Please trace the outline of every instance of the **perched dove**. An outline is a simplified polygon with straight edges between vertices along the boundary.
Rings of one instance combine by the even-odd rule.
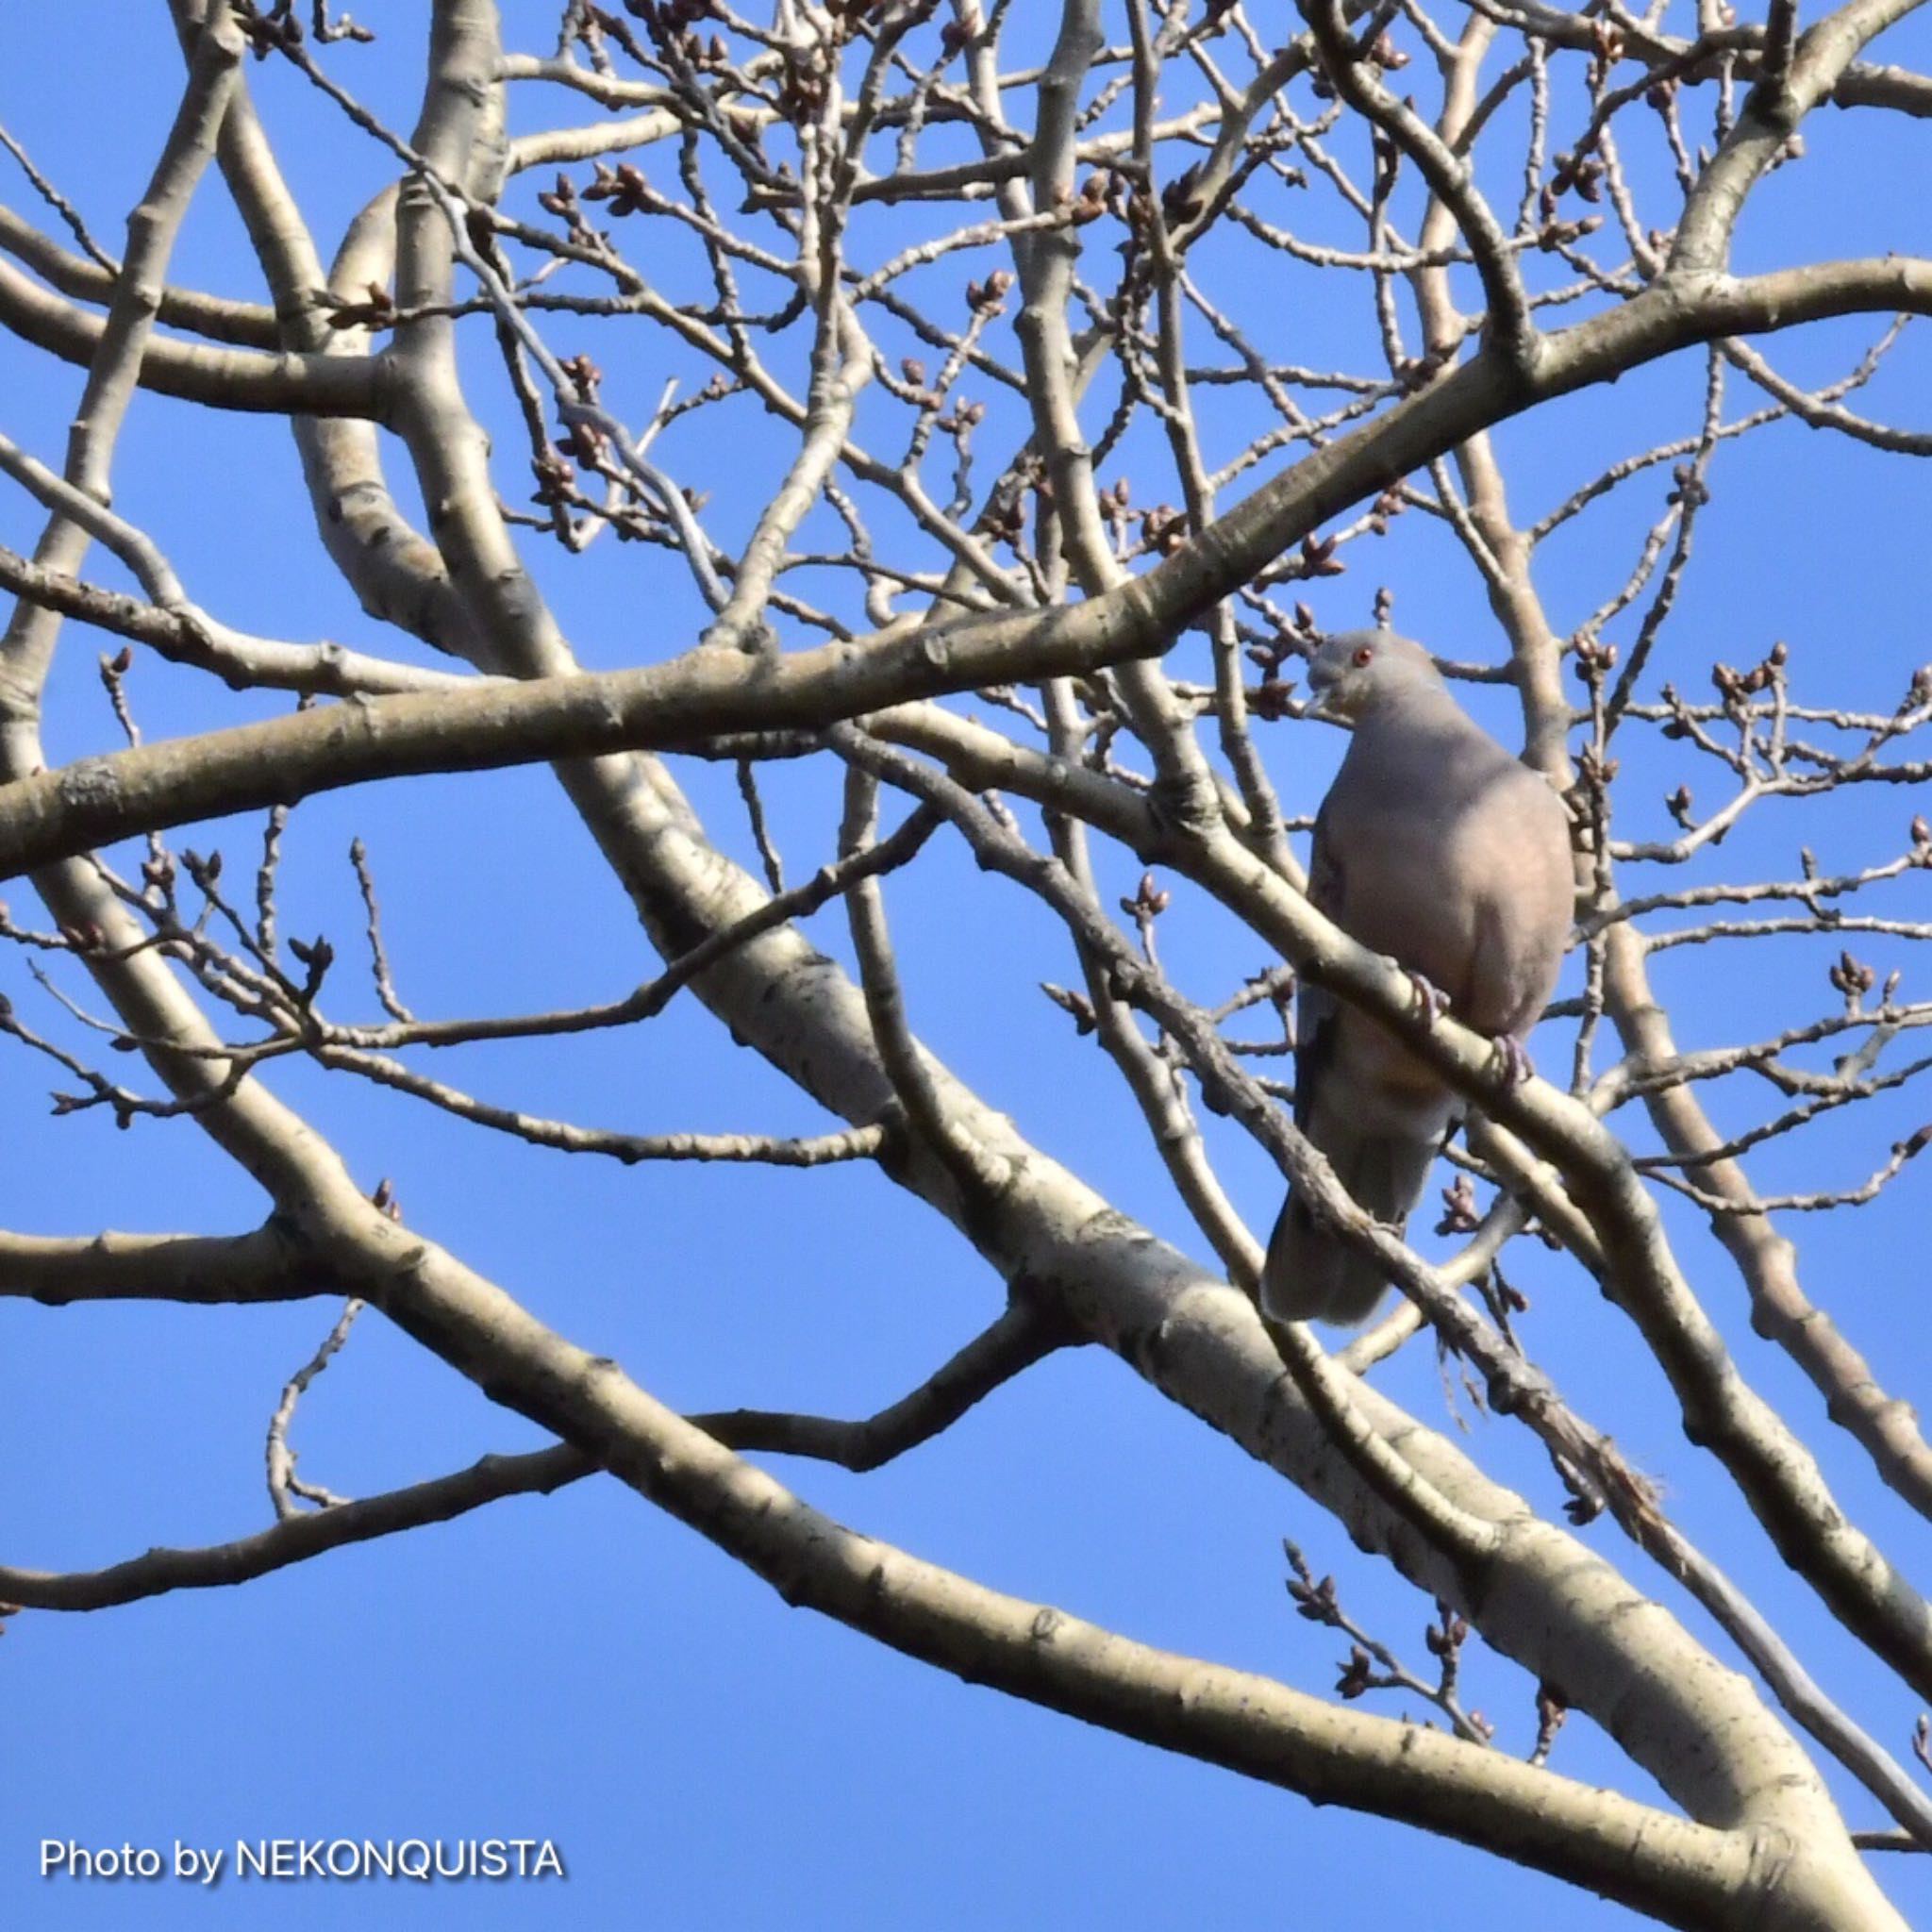
[[[1333,635],[1318,648],[1307,677],[1321,715],[1354,724],[1354,737],[1317,818],[1310,868],[1310,901],[1360,944],[1394,958],[1418,978],[1418,998],[1442,1001],[1463,1024],[1496,1038],[1506,1078],[1527,1073],[1524,1043],[1552,994],[1571,924],[1574,889],[1568,813],[1552,786],[1507,753],[1462,711],[1422,646],[1382,629]],[[1422,1196],[1431,1164],[1464,1113],[1461,1097],[1376,1023],[1320,988],[1304,984],[1298,995],[1295,1121],[1360,1207],[1399,1231]],[[1387,1286],[1373,1261],[1323,1230],[1305,1203],[1291,1192],[1271,1238],[1262,1275],[1261,1307],[1273,1319],[1362,1322]]]

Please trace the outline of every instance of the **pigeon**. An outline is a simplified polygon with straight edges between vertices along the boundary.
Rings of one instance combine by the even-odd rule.
[[[1310,903],[1359,943],[1394,959],[1415,978],[1419,1000],[1495,1039],[1504,1079],[1527,1077],[1526,1038],[1551,997],[1571,927],[1574,890],[1569,812],[1551,784],[1510,755],[1460,708],[1424,647],[1383,629],[1331,635],[1315,652],[1307,678],[1319,716],[1354,724],[1353,739],[1316,820],[1309,875]],[[1382,1025],[1321,988],[1304,984],[1298,996],[1294,1121],[1359,1206],[1399,1234],[1423,1193],[1431,1165],[1464,1115],[1463,1099]],[[1374,1261],[1323,1228],[1306,1202],[1291,1191],[1272,1235],[1260,1281],[1260,1308],[1273,1320],[1360,1324],[1374,1309],[1388,1284]]]

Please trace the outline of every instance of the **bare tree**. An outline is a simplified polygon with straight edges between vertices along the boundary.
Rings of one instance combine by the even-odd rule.
[[[1907,1402],[1807,1288],[1846,1214],[1902,1179],[1932,1126],[1890,1138],[1932,1008],[1859,954],[1932,937],[1900,899],[1932,865],[1932,832],[1885,788],[1923,784],[1932,682],[1910,636],[1865,637],[1837,663],[1672,624],[1721,462],[1791,422],[1859,446],[1871,492],[1910,489],[1932,433],[1867,415],[1932,308],[1932,260],[1891,252],[1846,259],[1759,208],[1827,105],[1922,142],[1932,77],[1865,58],[1909,0],[1854,0],[1819,18],[1526,0],[1299,0],[1300,19],[1236,3],[782,0],[756,20],[717,0],[569,1],[540,52],[508,46],[491,0],[437,0],[413,126],[373,108],[416,53],[313,0],[170,0],[187,61],[178,114],[117,259],[18,142],[29,213],[0,208],[0,307],[14,367],[87,372],[64,463],[0,439],[0,467],[46,511],[32,556],[0,550],[0,858],[45,908],[0,921],[13,961],[0,1031],[56,1066],[56,1113],[211,1139],[267,1195],[267,1220],[243,1234],[0,1233],[0,1293],[40,1301],[346,1302],[272,1415],[269,1527],[83,1574],[0,1569],[15,1611],[95,1609],[261,1573],[600,1472],[676,1516],[796,1602],[942,1669],[1250,1777],[1463,1840],[1681,1926],[1893,1926],[1882,1856],[1932,1848],[1932,1798],[1901,1757],[1911,1718],[1863,1730],[1616,1441],[1617,1383],[1559,1386],[1518,1257],[1561,1252],[1568,1319],[1634,1340],[1690,1438],[1843,1636],[1918,1703],[1932,1698],[1932,1608],[1889,1553],[1932,1507],[1932,1454]],[[1003,1287],[994,1319],[926,1380],[865,1421],[746,1409],[680,1416],[421,1231],[291,1106],[284,1062],[304,1062],[540,1147],[634,1162],[868,1163],[964,1235]],[[748,1457],[770,1451],[867,1470],[918,1448],[1057,1349],[1093,1343],[1276,1472],[1420,1593],[1429,1664],[1414,1668],[1292,1544],[1286,1581],[1303,1617],[1346,1640],[1337,1701],[1020,1601],[824,1516]],[[1569,798],[1577,857],[1577,961],[1524,1084],[1497,1080],[1491,1047],[1310,908],[1298,855],[1329,736],[1303,719],[1296,669],[1321,630],[1401,620]],[[423,1017],[382,933],[381,823],[411,788],[373,788],[352,863],[367,935],[297,939],[279,916],[290,810],[318,791],[548,760],[658,957],[634,989],[597,1005]],[[923,1012],[899,966],[963,933],[888,916],[897,890],[950,848],[1054,923],[1068,1063],[1105,1054],[1197,1237],[1190,1256],[1152,1233],[1167,1204],[1107,1199],[1077,1178],[1080,1122],[1015,1124],[920,1042],[1005,1024],[996,1001]],[[143,391],[289,419],[319,535],[387,650],[249,634],[195,600],[154,526],[108,506],[115,439]],[[1433,1265],[1356,1208],[1285,1113],[1294,978],[1314,978],[1396,1031],[1478,1109],[1442,1208],[1455,1257]],[[616,1131],[542,1116],[431,1072],[434,1049],[518,1041],[645,1025],[681,997],[761,1055],[827,1116],[820,1133]],[[354,1502],[297,1474],[291,1423],[365,1304],[556,1443]],[[1259,1150],[1397,1285],[1396,1312],[1335,1352],[1253,1311],[1259,1247],[1225,1177]],[[316,234],[285,180],[254,75],[329,116],[344,167],[386,183],[341,237]],[[42,695],[70,620],[114,633],[97,754],[48,768]],[[261,271],[254,301],[182,285],[170,252],[194,194],[229,196]],[[1684,948],[1685,980],[1748,974],[1780,1019],[1680,1046],[1659,958]],[[1376,1365],[1428,1345],[1494,1425],[1453,1441],[1375,1387]],[[555,609],[576,558],[623,544],[630,605],[583,670]],[[1898,833],[1841,870],[1779,856],[1845,802],[1882,794]],[[1571,492],[1534,516],[1510,485],[1513,418],[1563,441]],[[191,669],[203,729],[142,740],[147,654]],[[1631,1793],[1566,1776],[1557,1730],[1574,1709],[1615,1738]],[[1775,1407],[1732,1350],[1748,1324],[1824,1399]],[[1590,417],[1560,400],[1664,362],[1694,378]],[[260,855],[197,856],[177,827],[265,810]],[[689,774],[725,765],[746,817],[714,837],[688,800]],[[1885,1542],[1845,1493],[1840,1430],[1887,1487]],[[1485,1472],[1523,1429],[1542,1457],[1531,1496]],[[1576,622],[1554,613],[1551,540],[1592,588]],[[1472,1629],[1495,1655],[1486,1719],[1461,1684]],[[804,936],[812,913],[848,921],[851,972]],[[98,544],[139,593],[84,575]]]

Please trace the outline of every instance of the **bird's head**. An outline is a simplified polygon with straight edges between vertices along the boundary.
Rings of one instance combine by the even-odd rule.
[[[1420,644],[1382,628],[1333,634],[1324,639],[1310,659],[1307,684],[1314,699],[1311,714],[1337,722],[1355,723],[1397,698],[1419,691],[1442,690],[1442,680],[1427,652]]]

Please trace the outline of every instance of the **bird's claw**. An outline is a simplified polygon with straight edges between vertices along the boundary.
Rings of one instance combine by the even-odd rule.
[[[1447,995],[1419,972],[1407,970],[1412,990],[1411,1010],[1429,1026],[1447,1010],[1450,1003]]]
[[[1506,1091],[1522,1085],[1533,1075],[1535,1070],[1532,1059],[1522,1042],[1512,1035],[1504,1034],[1494,1037],[1492,1048],[1499,1082]]]

